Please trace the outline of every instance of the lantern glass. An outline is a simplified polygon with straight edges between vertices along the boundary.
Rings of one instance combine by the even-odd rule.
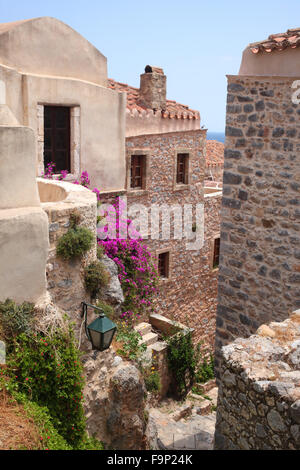
[[[91,330],[88,326],[88,329],[90,337],[92,344],[93,349],[101,350],[101,339],[102,335],[100,332],[93,330]]]
[[[115,331],[114,329],[111,330],[106,332],[103,336],[103,349],[107,349],[109,348],[113,338]]]

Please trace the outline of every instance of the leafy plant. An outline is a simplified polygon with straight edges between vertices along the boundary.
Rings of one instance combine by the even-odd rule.
[[[150,371],[144,375],[144,378],[145,384],[147,391],[152,392],[159,392],[161,388],[160,376],[159,375],[158,371],[152,370]]]
[[[121,348],[117,349],[117,354],[122,356],[131,360],[135,360],[146,350],[147,346],[141,343],[141,335],[136,331],[129,325],[122,321],[118,323],[116,335],[116,341],[121,344]]]
[[[47,407],[52,418],[54,426],[62,437],[73,447],[82,440],[85,430],[85,422],[82,401],[83,397],[82,392],[84,383],[82,365],[80,361],[80,353],[75,344],[73,333],[70,327],[68,334],[58,331],[51,338],[38,334],[27,335],[23,333],[16,338],[13,351],[8,360],[8,369],[17,384],[17,390],[25,394],[38,405]]]
[[[212,354],[210,354],[209,359],[204,358],[198,365],[196,373],[196,382],[201,383],[205,383],[210,380],[214,379],[215,376],[214,371],[214,358]]]
[[[60,238],[58,242],[56,251],[58,256],[66,260],[74,259],[81,256],[89,250],[91,249],[94,238],[93,234],[88,228],[84,227],[77,227],[73,228],[70,228],[67,233]]]
[[[11,343],[14,337],[22,333],[28,333],[31,329],[34,311],[34,305],[30,303],[25,302],[19,306],[13,301],[7,298],[6,302],[0,303],[0,336],[9,343]]]
[[[168,343],[167,356],[168,364],[175,380],[176,391],[179,396],[183,396],[187,394],[189,388],[193,385],[195,377],[195,373],[197,362],[197,356],[194,349],[191,332],[180,330],[180,331],[166,339],[167,345]]]
[[[52,418],[47,407],[44,406],[40,406],[36,403],[30,401],[25,394],[20,393],[16,393],[15,397],[18,403],[22,404],[26,413],[28,417],[32,418],[34,422],[38,428],[40,436],[40,441],[41,450],[72,450],[72,446],[62,437],[54,426]]]
[[[85,268],[84,275],[85,283],[85,287],[88,292],[90,292],[92,298],[96,298],[99,293],[103,287],[107,286],[110,280],[110,276],[101,261],[97,260],[98,261],[93,262]]]
[[[47,407],[38,405],[36,402],[32,402],[25,393],[15,392],[18,385],[14,380],[4,375],[0,374],[0,394],[2,390],[8,391],[11,397],[9,401],[21,404],[27,416],[33,420],[40,436],[40,442],[36,449],[37,450],[73,450],[72,445],[67,442],[59,433],[55,427],[52,416],[51,416]],[[74,449],[83,450],[103,450],[103,444],[95,438],[88,436],[85,431],[81,440],[77,444]]]

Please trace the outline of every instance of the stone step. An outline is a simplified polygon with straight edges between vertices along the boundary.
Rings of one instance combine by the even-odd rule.
[[[142,343],[140,344],[146,344],[148,346],[157,342],[158,338],[158,335],[155,333],[151,332],[144,335],[143,336],[143,337],[140,342]]]
[[[145,322],[139,323],[141,324],[136,325],[134,329],[139,332],[142,336],[144,336],[151,332],[151,324]]]

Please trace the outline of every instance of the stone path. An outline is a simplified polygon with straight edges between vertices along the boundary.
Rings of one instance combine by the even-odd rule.
[[[150,415],[156,426],[158,435],[158,444],[161,449],[186,450],[213,450],[213,443],[215,427],[216,413],[214,412],[206,416],[193,415],[189,418],[178,421],[173,420],[168,414],[160,412],[158,409],[151,408]]]

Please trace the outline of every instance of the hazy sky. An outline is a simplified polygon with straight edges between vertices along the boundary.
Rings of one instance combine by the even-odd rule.
[[[139,77],[147,64],[161,66],[167,75],[167,96],[200,111],[202,122],[211,131],[223,131],[225,118],[226,86],[226,74],[238,74],[242,52],[248,43],[265,39],[271,34],[285,31],[289,28],[300,27],[300,0],[252,0],[247,2],[239,0],[217,0],[213,1],[191,0],[104,0],[0,0],[0,13],[1,23],[42,16],[52,16],[64,21],[94,44],[108,59],[108,69],[109,77],[134,86],[139,87]]]

